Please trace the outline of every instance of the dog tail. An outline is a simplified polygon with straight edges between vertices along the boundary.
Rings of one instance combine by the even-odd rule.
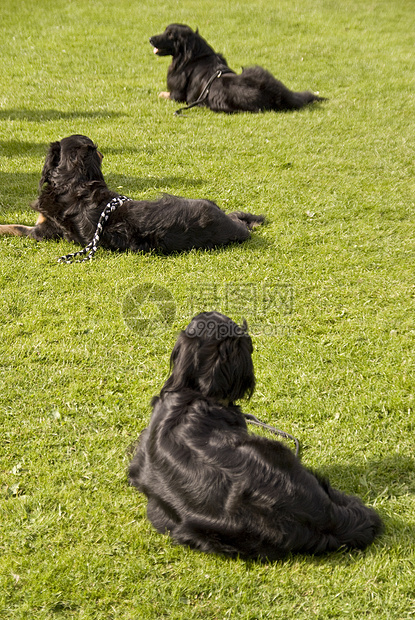
[[[229,216],[242,222],[246,225],[249,230],[251,230],[256,227],[264,223],[265,221],[265,216],[261,215],[256,215],[249,213],[238,211],[240,212],[232,212]]]
[[[322,101],[326,101],[327,99],[311,92],[307,91],[298,92],[288,91],[283,98],[283,100],[286,106],[286,109],[299,109],[305,106],[314,102]]]
[[[258,66],[251,66],[253,67],[244,68],[241,75],[241,80],[247,87],[257,91],[257,95],[258,99],[255,104],[258,107],[263,109],[284,110],[292,110],[299,109],[311,103],[318,101],[324,101],[324,98],[309,91],[297,92],[292,91],[288,88],[280,81],[275,78],[272,74],[263,68]],[[250,96],[253,96],[252,91]]]
[[[374,509],[365,505],[358,497],[346,494],[332,487],[327,480],[316,474],[315,475],[331,502],[329,523],[321,527],[323,535],[314,552],[321,553],[337,550],[341,547],[363,549],[372,543],[383,531],[383,524],[381,519]]]
[[[334,517],[336,521],[336,526],[331,538],[337,548],[344,546],[349,548],[364,549],[374,541],[383,531],[383,524],[378,514],[372,509],[362,504],[358,498],[350,497],[350,503],[346,506],[336,506],[334,510]]]

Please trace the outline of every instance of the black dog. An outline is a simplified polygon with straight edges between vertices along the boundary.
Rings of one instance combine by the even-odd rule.
[[[320,553],[337,550],[341,547],[364,549],[382,531],[382,524],[378,515],[355,497],[346,495],[332,488],[328,482],[305,468],[291,450],[280,442],[248,434],[245,418],[235,401],[252,394],[255,384],[252,357],[252,344],[244,323],[241,328],[223,314],[209,312],[196,316],[178,338],[171,356],[172,373],[162,388],[160,396],[153,399],[153,412],[148,429],[143,430],[129,469],[129,481],[148,497],[147,516],[159,532],[169,534],[177,542],[203,551],[264,560],[277,560],[291,552]]]
[[[209,248],[247,240],[253,227],[264,222],[264,217],[241,212],[226,214],[212,201],[200,199],[193,200],[167,195],[156,201],[137,201],[128,199],[111,214],[101,236],[102,247],[114,250],[148,251],[154,249],[167,253],[195,248]],[[84,245],[90,242],[95,232],[99,218],[106,205],[119,195],[107,188],[101,169],[102,156],[93,142],[86,136],[74,135],[51,144],[44,166],[39,186],[39,198],[31,205],[40,215],[35,226],[7,225],[0,226],[0,234],[10,234],[18,236],[28,236],[37,240],[62,238]]]
[[[167,84],[169,92],[160,93],[160,96],[182,102],[192,103],[197,101],[199,105],[208,106],[212,111],[231,113],[240,111],[257,112],[269,110],[280,111],[298,109],[310,103],[324,99],[310,92],[292,92],[265,69],[258,66],[243,69],[241,75],[237,75],[228,66],[224,57],[214,51],[206,41],[196,32],[186,25],[172,24],[166,28],[165,33],[149,38],[155,53],[160,56],[172,55],[173,59],[167,73]]]

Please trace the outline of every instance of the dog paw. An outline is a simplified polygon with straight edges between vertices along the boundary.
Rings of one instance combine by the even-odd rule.
[[[159,93],[159,97],[165,99],[170,99],[170,92],[163,91]]]

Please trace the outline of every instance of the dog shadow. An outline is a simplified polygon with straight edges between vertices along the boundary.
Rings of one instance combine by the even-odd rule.
[[[48,110],[37,110],[15,109],[5,109],[0,111],[0,120],[22,120],[30,122],[43,122],[83,118],[87,119],[106,118],[110,117],[113,118],[124,116],[124,113],[105,110],[89,111],[75,110],[66,112],[52,109]]]
[[[328,477],[332,485],[347,493],[354,493],[366,496],[370,502],[380,497],[397,497],[415,493],[415,460],[408,456],[396,454],[380,460],[370,461],[361,466],[336,464],[321,467],[318,471],[323,475]]]
[[[30,204],[36,197],[38,193],[38,186],[40,174],[34,173],[5,173],[0,171],[0,219],[7,218],[7,212],[11,210],[22,213],[30,211],[34,218],[34,212],[30,209]]]
[[[333,487],[338,488],[345,493],[354,494],[362,498],[364,502],[370,503],[379,513],[385,525],[385,533],[391,535],[383,538],[383,545],[385,549],[392,548],[396,545],[396,538],[404,546],[412,546],[415,538],[415,521],[409,521],[399,517],[395,511],[389,510],[389,514],[382,510],[383,505],[387,510],[388,504],[415,494],[415,461],[412,457],[396,454],[377,460],[373,460],[359,466],[355,465],[343,465],[335,464],[319,468],[319,473],[328,477]]]

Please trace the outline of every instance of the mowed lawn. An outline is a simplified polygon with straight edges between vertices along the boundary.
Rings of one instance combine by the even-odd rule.
[[[160,3],[136,0],[2,0],[0,7],[0,223],[34,223],[36,215],[31,209],[49,143],[76,132],[90,136],[104,153],[103,172],[110,187],[140,200],[166,193],[213,199],[226,211],[245,210],[267,216],[266,226],[257,229],[247,243],[214,251],[174,255],[113,253],[99,249],[92,263],[58,264],[56,258],[77,248],[66,242],[37,243],[24,238],[0,237],[0,620],[282,619],[339,618],[407,619],[415,617],[414,312],[415,13],[413,0],[252,0],[248,2],[169,0]],[[365,552],[341,552],[325,557],[290,556],[286,561],[262,565],[200,554],[178,546],[154,531],[145,516],[146,500],[127,484],[128,450],[150,418],[150,400],[168,376],[169,356],[177,334],[198,311],[215,309],[250,323],[258,388],[243,409],[301,439],[303,463],[328,476],[335,487],[358,495],[380,512],[386,533]],[[259,63],[292,89],[317,91],[329,100],[294,113],[226,116],[197,108],[175,118],[176,103],[157,98],[165,88],[169,59],[155,57],[147,40],[171,22],[188,23],[224,55],[233,69]]]

